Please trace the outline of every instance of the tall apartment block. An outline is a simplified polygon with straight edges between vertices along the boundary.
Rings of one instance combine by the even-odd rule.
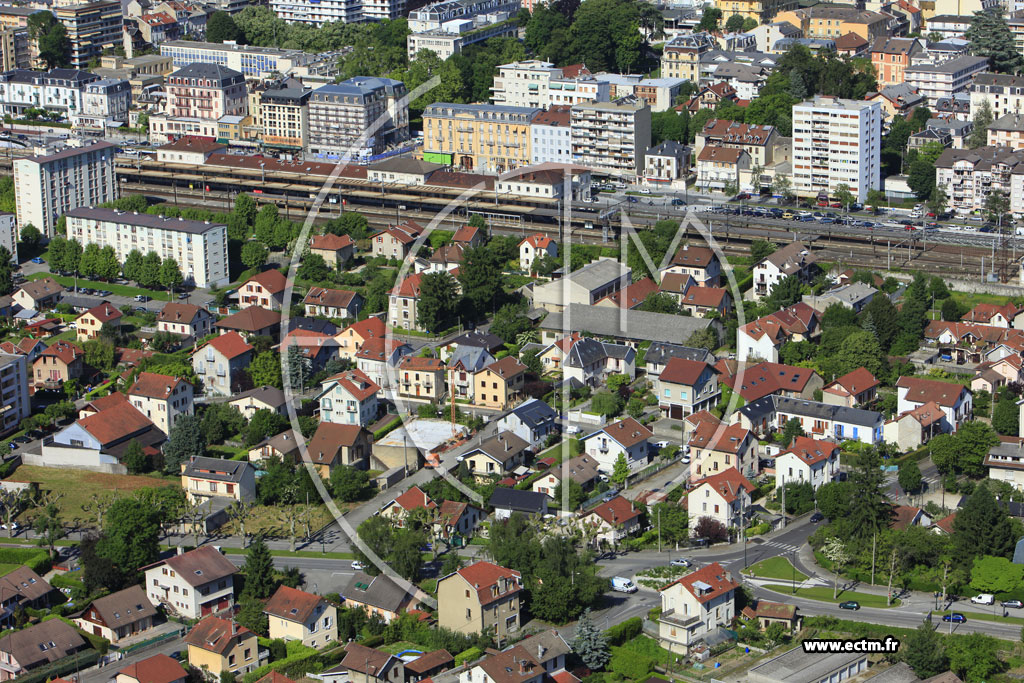
[[[73,209],[115,200],[118,196],[114,167],[115,145],[105,142],[99,142],[86,147],[70,148],[48,156],[34,156],[14,160],[14,177],[18,226],[32,224],[49,238],[54,236],[54,226],[60,217]]]
[[[228,115],[245,116],[248,108],[246,83],[242,73],[220,65],[204,63],[194,63],[182,68],[168,76],[166,85],[167,97],[166,112],[169,116],[215,120]]]
[[[280,18],[291,23],[299,23],[317,26],[330,22],[339,22],[350,23],[362,21],[365,17],[363,0],[270,0],[270,6],[273,12]],[[398,0],[404,10],[404,0]],[[397,18],[400,13],[393,16],[383,18]]]
[[[112,246],[122,264],[129,252],[135,249],[143,253],[154,251],[163,259],[172,258],[176,260],[186,282],[199,287],[221,286],[229,282],[226,225],[149,215],[103,208],[81,207],[67,213],[67,236],[83,245],[96,244],[101,247]]]
[[[859,203],[866,201],[868,190],[881,188],[880,165],[880,143],[882,127],[882,111],[879,102],[846,100],[829,96],[819,96],[793,107],[792,175],[794,192],[799,196],[812,197],[824,192],[833,195],[840,184],[847,185]]]
[[[31,406],[28,388],[29,373],[27,356],[0,353],[0,435],[8,434],[17,427],[21,420],[31,415]]]
[[[643,102],[618,101],[614,102],[581,104],[571,107],[571,146],[573,163],[582,165],[617,176],[636,176],[643,172],[645,153],[651,142],[651,111],[649,106]]]
[[[98,2],[55,7],[53,11],[56,17],[66,28],[70,49],[70,60],[72,68],[85,69],[92,58],[98,58],[105,49],[120,46],[122,42],[122,14],[119,0],[102,0]]]
[[[313,91],[308,101],[309,150],[311,154],[334,158],[339,157],[377,154],[383,151],[387,145],[409,139],[408,103],[403,101],[407,91],[403,82],[386,78],[355,77],[341,83],[325,85]]]

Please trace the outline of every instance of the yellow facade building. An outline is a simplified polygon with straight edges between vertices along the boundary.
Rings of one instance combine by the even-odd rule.
[[[532,108],[477,104],[436,103],[427,107],[423,114],[424,147],[423,160],[451,165],[463,170],[485,173],[499,173],[531,164],[531,121],[541,110]]]

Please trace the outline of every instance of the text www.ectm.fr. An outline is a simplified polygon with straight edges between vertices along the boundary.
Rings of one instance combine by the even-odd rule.
[[[883,640],[865,638],[853,639],[810,639],[803,641],[803,648],[805,653],[892,653],[897,652],[900,646],[900,642],[896,637],[888,636]]]

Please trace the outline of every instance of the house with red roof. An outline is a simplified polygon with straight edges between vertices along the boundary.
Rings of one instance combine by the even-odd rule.
[[[963,422],[970,420],[973,416],[972,393],[963,385],[902,375],[896,383],[897,393],[897,413],[901,414],[933,402],[940,406],[952,431],[956,431]]]
[[[928,527],[932,525],[932,521],[929,515],[922,509],[917,507],[892,505],[893,515],[890,521],[890,527],[896,530],[905,530],[912,526],[917,526]]]
[[[130,402],[162,431],[168,435],[175,422],[182,416],[194,414],[193,399],[193,386],[183,378],[147,372],[142,372],[137,377],[134,383],[126,392]]]
[[[482,246],[486,241],[486,235],[485,231],[475,226],[464,224],[454,234],[451,240],[453,244],[460,245],[464,248],[472,248]]]
[[[624,458],[631,472],[638,471],[648,464],[649,456],[649,440],[653,435],[652,431],[631,417],[627,417],[619,421],[608,425],[582,438],[583,451],[596,461],[599,471],[607,475],[611,475],[620,456]]]
[[[707,247],[685,244],[678,249],[667,267],[662,270],[662,275],[673,273],[684,275],[689,275],[697,286],[706,287],[718,287],[721,280],[721,262],[713,250]]]
[[[318,427],[307,448],[308,457],[322,478],[329,479],[331,472],[339,465],[351,466],[360,469],[368,469],[373,440],[372,434],[364,427],[358,425],[338,424],[321,422]]]
[[[986,303],[979,303],[961,318],[961,322],[970,322],[1008,329],[1013,328],[1019,329],[1024,328],[1024,309],[1011,302],[1001,305]]]
[[[159,331],[169,332],[196,339],[200,339],[211,333],[213,329],[214,316],[207,309],[191,304],[175,302],[168,302],[161,310],[157,317],[157,327]]]
[[[402,260],[408,255],[417,239],[423,232],[423,227],[410,219],[397,225],[391,226],[375,234],[370,237],[373,255],[395,260]]]
[[[692,461],[691,466],[691,481],[697,481],[704,477],[725,471],[732,470],[745,473],[749,476],[756,476],[759,471],[758,442],[756,436],[750,431],[739,424],[725,424],[709,413],[705,411],[698,414],[701,418],[691,425],[687,444]]]
[[[742,361],[751,361],[764,360],[778,363],[780,347],[788,341],[809,341],[820,335],[818,314],[810,305],[800,302],[794,305],[745,324],[737,330],[737,360]]]
[[[503,639],[521,628],[520,613],[523,587],[521,573],[486,561],[479,561],[440,578],[437,585],[438,625],[464,634],[493,633],[495,637]]]
[[[390,294],[388,309],[388,322],[391,327],[419,331],[427,331],[421,325],[418,319],[418,307],[423,277],[428,273],[420,272],[408,276],[395,285]],[[455,280],[456,290],[459,290],[457,278],[460,270],[456,268],[449,271],[449,275]]]
[[[404,527],[407,518],[417,510],[422,510],[421,514],[425,515],[425,519],[433,517],[438,506],[424,491],[417,486],[413,486],[382,507],[378,514],[382,517],[389,519],[394,526]]]
[[[87,310],[75,319],[76,333],[76,338],[79,343],[98,338],[102,327],[106,325],[116,329],[120,328],[120,323],[122,316],[121,311],[111,303],[104,302]]]
[[[258,336],[269,336],[275,338],[279,336],[281,316],[280,312],[268,309],[256,304],[252,304],[235,313],[222,318],[215,323],[215,328],[219,334],[225,334],[233,331],[242,334],[247,338]]]
[[[205,395],[231,396],[239,386],[239,378],[244,369],[250,365],[255,355],[255,350],[239,332],[232,331],[213,338],[196,349],[191,356],[192,366],[202,384]]]
[[[505,410],[518,402],[523,392],[527,367],[511,356],[507,356],[486,366],[474,375],[474,392],[476,406]]]
[[[675,357],[670,359],[654,384],[655,394],[658,399],[662,416],[674,419],[681,419],[688,415],[713,406],[718,400],[721,394],[718,384],[719,371],[706,362]]]
[[[777,489],[788,483],[802,483],[809,482],[815,490],[824,484],[834,481],[839,471],[839,461],[840,447],[835,443],[802,436],[797,436],[788,448],[775,458],[776,481]]]
[[[977,365],[970,386],[971,392],[986,391],[994,395],[998,389],[1007,384],[1020,383],[1024,378],[1024,357],[1015,353],[995,360],[987,360]]]
[[[321,392],[315,397],[319,404],[319,421],[343,424],[352,424],[367,427],[376,420],[379,410],[379,396],[381,388],[359,369],[351,369],[327,378],[321,384]]]
[[[579,523],[585,537],[591,538],[598,544],[615,547],[627,537],[636,533],[640,530],[641,512],[633,507],[633,502],[619,495],[608,501],[603,501],[580,515]]]
[[[341,265],[345,265],[355,255],[355,243],[349,235],[335,235],[330,233],[325,235],[314,235],[310,241],[310,255],[320,255],[329,266],[336,269]]]
[[[742,517],[749,509],[751,501],[750,494],[757,488],[735,468],[730,468],[694,482],[692,488],[686,493],[686,501],[691,529],[695,529],[699,520],[704,517],[710,517],[727,528],[740,528]]]
[[[751,364],[723,359],[716,364],[716,368],[721,372],[721,381],[737,393],[748,403],[771,394],[797,398],[812,399],[816,391],[823,388],[823,380],[813,369],[765,361]]]
[[[449,543],[456,546],[462,546],[488,514],[480,507],[468,503],[446,500],[440,505],[433,525],[435,534]]]
[[[939,434],[953,432],[952,426],[946,418],[946,413],[940,404],[930,401],[898,414],[884,424],[883,429],[884,442],[892,444],[896,444],[901,451],[907,452],[915,449],[926,443]]]
[[[296,328],[284,336],[278,348],[283,354],[292,353],[293,347],[307,363],[306,371],[313,374],[323,370],[328,362],[337,357],[337,343],[332,335],[321,332]]]
[[[881,384],[870,371],[862,367],[854,370],[834,380],[822,388],[822,403],[853,408],[873,403],[877,395],[877,387]]]
[[[248,629],[239,625],[231,619],[210,615],[194,626],[185,637],[190,665],[202,669],[219,678],[223,672],[237,676],[254,670],[260,666],[258,639],[256,634]]]
[[[688,653],[720,628],[727,628],[735,617],[735,596],[740,584],[716,561],[660,588],[662,614],[658,617],[659,639],[663,646],[671,647],[674,652]]]
[[[270,269],[254,275],[240,285],[238,295],[239,307],[243,309],[253,306],[257,306],[274,311],[280,311],[282,308],[287,281],[283,273],[276,269]]]
[[[114,683],[184,683],[188,675],[179,662],[165,654],[157,654],[132,664],[118,671],[114,679]]]
[[[397,385],[398,395],[402,398],[435,402],[444,394],[446,385],[445,378],[445,365],[440,359],[409,354],[400,360],[397,367]]]
[[[642,305],[648,296],[658,292],[658,286],[651,278],[647,277],[630,284],[623,288],[597,301],[594,305],[631,309],[635,309]]]
[[[706,317],[710,314],[716,313],[724,317],[732,307],[731,297],[727,289],[720,287],[689,287],[677,297],[681,309],[696,317]]]
[[[381,318],[376,316],[370,316],[363,320],[350,325],[334,336],[338,346],[338,358],[354,361],[355,355],[362,347],[363,343],[372,338],[384,338],[387,334],[387,326]]]
[[[314,286],[310,288],[303,300],[306,315],[312,317],[320,316],[342,320],[347,319],[356,320],[363,304],[363,297],[354,291],[348,290],[323,288]]]
[[[937,533],[943,533],[951,536],[954,530],[953,525],[957,512],[954,512],[949,515],[937,521],[932,525],[931,529]]]
[[[808,282],[816,268],[816,259],[810,249],[801,242],[793,242],[778,249],[754,265],[753,270],[755,294],[760,297],[768,296],[772,293],[774,286],[787,277],[794,276],[802,282]]]
[[[287,641],[300,641],[307,647],[320,648],[337,642],[337,608],[318,595],[281,585],[265,604],[263,611],[268,617],[269,638]]]
[[[358,352],[354,353],[354,361],[358,369],[364,373],[370,380],[383,389],[390,387],[392,374],[397,372],[397,366],[402,358],[412,353],[412,346],[396,338],[378,337],[369,337],[361,346]]]
[[[546,257],[557,258],[558,254],[558,247],[556,242],[546,235],[534,234],[523,239],[519,244],[519,256],[520,270],[527,273],[531,273],[533,269],[533,265],[536,260]]]
[[[83,349],[69,342],[63,340],[59,340],[41,352],[39,356],[32,365],[32,371],[34,384],[37,389],[58,389],[66,382],[78,379],[83,375],[85,368]]]

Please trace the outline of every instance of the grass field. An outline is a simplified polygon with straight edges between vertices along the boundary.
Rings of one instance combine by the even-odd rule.
[[[83,278],[77,278],[77,286],[109,291],[113,294],[117,295],[133,297],[140,294],[145,294],[155,299],[167,300],[169,294],[164,290],[152,290],[125,285],[96,281],[87,280]],[[55,274],[43,272],[29,274],[26,279],[30,281],[50,277],[65,287],[74,287],[76,280],[71,276],[62,276]]]
[[[833,589],[829,587],[809,587],[805,588],[798,588],[796,593],[799,597],[833,603],[838,603],[846,601],[857,601],[863,607],[885,608],[891,606],[886,604],[886,597],[882,596],[851,591],[840,591],[837,598],[833,598]],[[792,585],[765,585],[764,588],[788,595],[792,595]],[[899,600],[894,600],[892,606],[896,606],[900,604]]]
[[[805,581],[808,577],[796,569],[786,557],[772,557],[756,563],[748,568],[748,572],[752,575],[757,577],[772,578],[786,580],[793,580],[794,576],[796,581]]]
[[[288,538],[289,525],[284,516],[284,507],[255,506],[251,515],[245,526],[246,533],[250,535],[260,533],[272,538]],[[323,505],[313,506],[313,512],[308,525],[312,531],[316,531],[329,522],[332,518],[330,511]],[[222,533],[232,535],[239,532],[237,523],[232,519],[220,529]],[[300,520],[296,522],[296,531],[300,538],[304,538],[305,526]]]
[[[143,488],[170,485],[180,486],[180,479],[171,477],[109,474],[23,465],[19,467],[9,479],[11,481],[37,483],[41,491],[54,491],[64,494],[59,503],[62,519],[66,521],[93,519],[95,515],[85,509],[93,500],[108,492],[119,494],[130,494],[134,491]]]

